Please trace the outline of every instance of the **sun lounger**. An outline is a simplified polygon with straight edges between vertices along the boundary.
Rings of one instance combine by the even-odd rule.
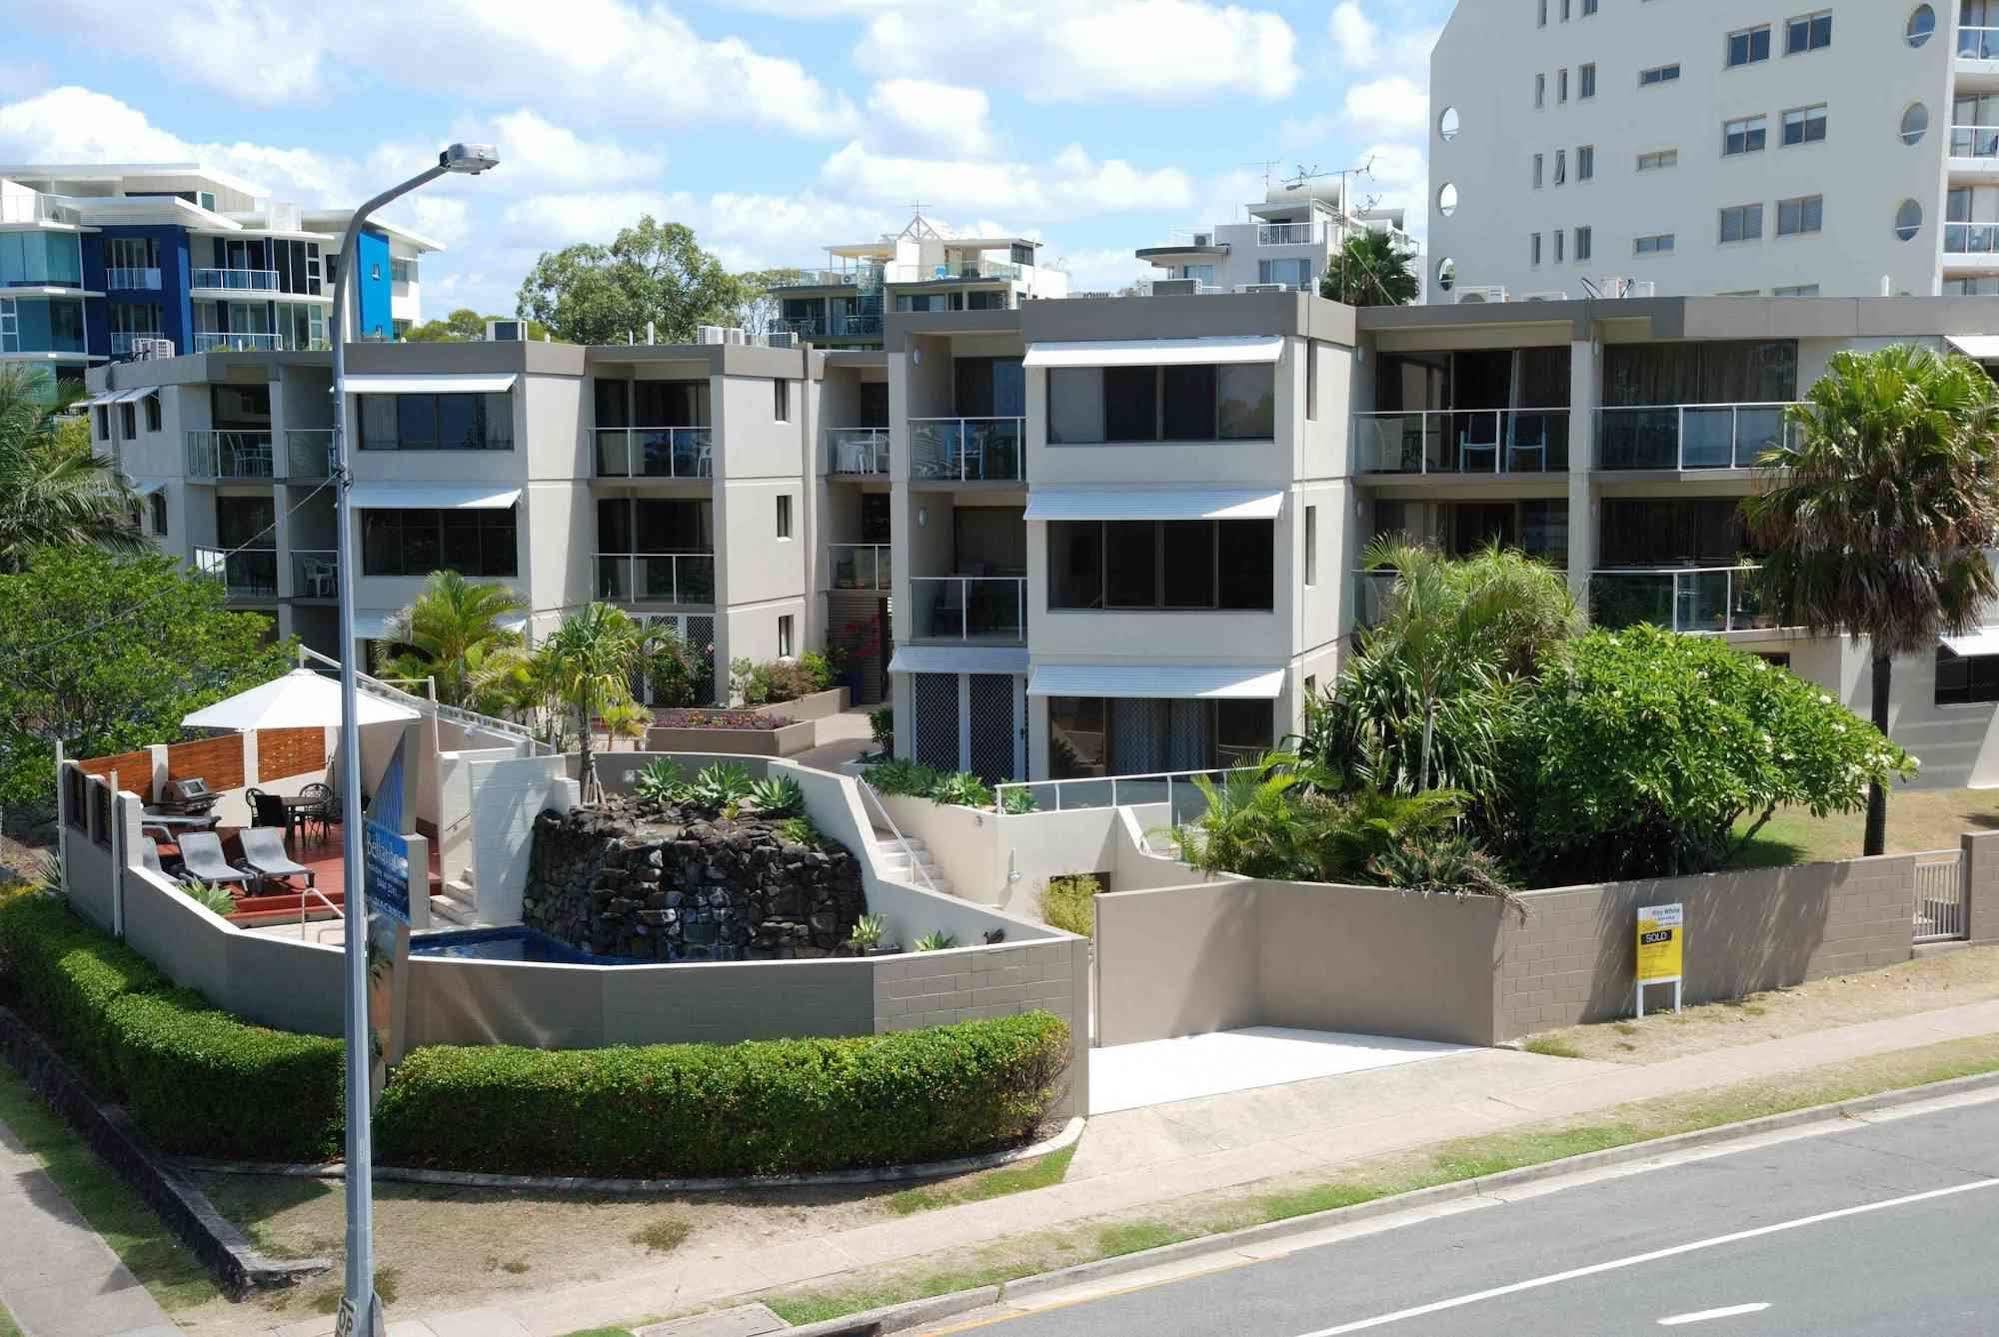
[[[312,870],[290,858],[284,847],[282,830],[274,827],[257,827],[243,830],[240,835],[245,865],[265,880],[278,881],[293,877],[304,876],[308,887],[313,886],[315,875]]]
[[[224,855],[220,839],[216,834],[204,832],[186,832],[179,840],[185,878],[216,885],[241,884],[247,887],[254,879],[254,875],[230,865]]]

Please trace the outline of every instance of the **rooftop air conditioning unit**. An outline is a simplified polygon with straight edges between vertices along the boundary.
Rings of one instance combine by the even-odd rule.
[[[1520,300],[1526,302],[1541,302],[1564,301],[1569,300],[1567,292],[1560,290],[1545,290],[1521,294]]]
[[[1196,247],[1209,247],[1213,245],[1213,233],[1194,233],[1192,244]]]
[[[1239,286],[1238,291],[1246,293],[1259,293],[1282,292],[1287,291],[1289,285],[1281,283],[1253,283]]]
[[[516,319],[500,319],[496,318],[486,321],[486,338],[488,342],[525,342],[527,337],[527,329],[526,322]]]
[[[1462,287],[1458,289],[1457,304],[1494,304],[1503,303],[1508,300],[1508,290],[1503,286],[1493,285]]]
[[[1153,296],[1182,295],[1195,295],[1199,293],[1200,284],[1198,280],[1181,278],[1179,279],[1157,279],[1152,281],[1151,292]]]
[[[723,342],[729,344],[742,345],[748,342],[745,332],[739,327],[723,327]]]
[[[797,346],[797,335],[790,331],[772,331],[763,337],[768,346],[774,348],[792,348]]]
[[[146,360],[169,359],[175,356],[174,340],[157,337],[135,337],[131,342],[131,356],[133,360]]]
[[[698,328],[697,337],[697,342],[703,345],[720,344],[727,342],[725,328],[717,325],[703,325]]]
[[[1654,280],[1640,280],[1625,276],[1606,276],[1595,283],[1597,294],[1604,299],[1634,299],[1655,297],[1657,286]]]

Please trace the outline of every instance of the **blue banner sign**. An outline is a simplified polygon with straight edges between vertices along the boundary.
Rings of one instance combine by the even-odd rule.
[[[364,822],[364,873],[365,907],[370,911],[379,911],[406,925],[410,924],[409,843],[402,834],[369,819]]]

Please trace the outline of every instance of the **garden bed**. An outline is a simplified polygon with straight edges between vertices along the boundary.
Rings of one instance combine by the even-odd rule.
[[[794,721],[784,714],[764,714],[756,710],[661,712],[648,734],[647,749],[656,752],[771,757],[788,757],[815,746],[817,729],[811,721]]]
[[[806,695],[792,700],[772,703],[752,708],[756,713],[781,716],[794,721],[809,722],[843,713],[850,708],[849,689],[841,687]]]

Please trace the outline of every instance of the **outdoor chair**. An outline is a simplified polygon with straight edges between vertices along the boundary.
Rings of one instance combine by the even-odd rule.
[[[294,818],[293,813],[282,797],[253,788],[245,791],[252,810],[253,826],[259,828],[275,828],[283,831],[286,841],[290,839]]]
[[[295,810],[293,815],[302,830],[310,824],[318,824],[318,839],[322,842],[329,836],[331,825],[338,819],[338,806],[336,796],[330,785],[320,782],[313,782],[302,787],[300,793],[301,799],[312,800],[312,805]]]
[[[158,842],[151,837],[142,838],[140,853],[143,868],[164,877],[175,877],[180,871],[180,860],[174,860],[175,866],[171,872],[165,865],[166,861],[160,852]]]
[[[261,881],[283,882],[290,878],[304,876],[307,888],[314,885],[315,875],[312,870],[292,859],[285,849],[280,835],[271,827],[244,829],[240,834],[244,865],[258,875]]]
[[[254,875],[230,864],[224,854],[220,838],[212,832],[187,832],[179,841],[184,871],[184,880],[196,880],[215,885],[237,884],[247,888],[255,879]]]

